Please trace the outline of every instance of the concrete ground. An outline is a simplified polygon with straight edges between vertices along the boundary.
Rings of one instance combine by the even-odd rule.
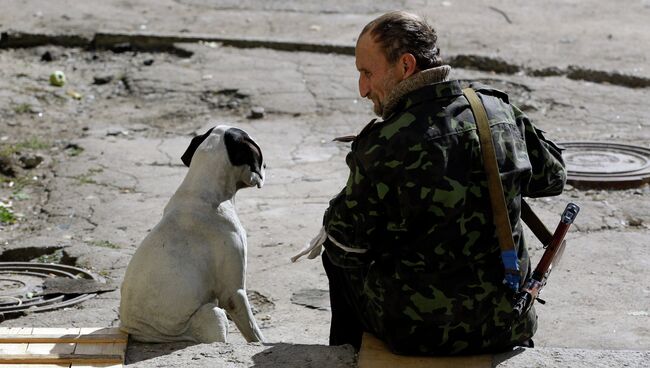
[[[329,321],[326,278],[320,262],[304,260],[292,265],[288,259],[316,234],[328,201],[344,185],[347,175],[344,159],[348,146],[330,141],[333,137],[357,133],[372,117],[370,104],[358,97],[354,59],[349,53],[362,26],[385,10],[410,9],[426,16],[438,30],[443,56],[453,65],[452,78],[484,81],[506,91],[552,139],[559,141],[592,140],[650,146],[647,93],[650,83],[649,1],[549,1],[541,3],[522,1],[375,1],[371,2],[257,1],[153,0],[87,2],[28,0],[0,12],[0,150],[14,174],[0,173],[0,202],[11,203],[15,223],[0,223],[0,260],[51,260],[87,268],[119,286],[131,255],[145,235],[159,220],[164,206],[187,172],[179,158],[192,136],[223,122],[247,130],[261,144],[267,164],[267,183],[262,189],[246,189],[237,195],[238,212],[249,236],[248,289],[255,312],[270,345],[246,344],[232,324],[230,344],[129,344],[127,366],[324,367],[353,367],[357,360],[350,347],[326,347]],[[650,356],[650,284],[648,242],[650,231],[650,185],[626,190],[580,190],[570,186],[560,197],[530,201],[548,225],[555,223],[566,202],[572,201],[582,206],[561,265],[555,270],[543,295],[549,304],[538,307],[540,326],[535,340],[538,347],[495,357],[494,366],[576,367],[647,366]],[[119,289],[69,308],[4,321],[0,326],[71,327],[118,325]],[[165,51],[139,49],[142,34],[165,43]],[[50,86],[47,78],[53,70],[65,71],[68,83],[62,87]],[[45,160],[33,169],[19,159],[37,155]],[[531,237],[528,245],[536,258],[542,252]],[[265,110],[262,119],[250,119],[252,108]],[[94,42],[118,34],[123,42]],[[288,45],[318,52],[286,50]],[[170,40],[185,41],[170,48]]]

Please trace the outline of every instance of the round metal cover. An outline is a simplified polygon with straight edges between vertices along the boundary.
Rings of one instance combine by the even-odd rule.
[[[0,262],[0,321],[5,318],[14,318],[26,312],[41,312],[69,306],[94,297],[96,293],[82,294],[53,294],[43,295],[43,283],[45,279],[55,277],[75,279],[83,278],[98,281],[103,281],[100,277],[96,276],[85,270],[75,267],[57,264],[22,262]]]
[[[599,142],[587,142],[564,142],[559,145],[565,149],[563,155],[568,173],[567,182],[576,187],[585,188],[614,189],[623,189],[637,187],[650,182],[650,149],[633,145]]]

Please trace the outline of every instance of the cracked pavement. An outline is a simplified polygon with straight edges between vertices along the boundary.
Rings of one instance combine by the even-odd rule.
[[[237,48],[206,42],[175,45],[184,54],[130,50],[122,52],[42,45],[37,47],[0,49],[0,144],[21,154],[28,151],[45,157],[37,169],[18,169],[17,178],[0,176],[0,201],[11,201],[19,221],[0,225],[0,250],[4,253],[19,248],[62,247],[60,256],[119,285],[131,255],[149,230],[159,221],[163,208],[187,171],[179,160],[192,135],[222,123],[238,126],[250,133],[262,147],[268,170],[264,188],[243,190],[237,196],[237,209],[249,237],[248,286],[259,323],[272,346],[245,344],[233,324],[230,343],[188,346],[131,344],[129,348],[128,366],[286,366],[295,357],[295,365],[354,366],[355,356],[348,348],[326,348],[330,312],[290,302],[293,296],[307,290],[327,290],[327,281],[320,262],[304,260],[292,265],[289,260],[318,230],[328,201],[346,183],[345,144],[331,142],[334,137],[357,133],[371,118],[371,105],[359,97],[352,55],[278,51],[266,48]],[[359,29],[380,12],[405,6],[428,16],[438,30],[444,56],[476,55],[538,70],[553,67],[621,73],[644,80],[650,77],[646,64],[650,55],[647,23],[650,7],[645,1],[604,2],[515,2],[393,1],[318,4],[314,2],[222,1],[220,8],[205,0],[107,1],[96,4],[27,0],[22,7],[0,14],[0,29],[34,33],[89,35],[101,31],[216,35],[352,45]],[[538,307],[540,326],[535,341],[538,348],[499,363],[499,367],[528,365],[589,367],[618,365],[641,366],[650,358],[648,243],[650,232],[650,186],[618,191],[568,189],[558,198],[530,200],[546,224],[555,224],[566,201],[582,206],[561,265],[555,270],[543,295],[549,304]],[[506,91],[550,138],[560,141],[593,140],[650,146],[647,89],[570,78],[565,74],[541,76],[480,70],[471,65],[452,69],[452,78],[484,81]],[[115,326],[118,322],[119,290],[65,309],[4,321],[1,326]],[[60,88],[48,85],[47,78],[53,70],[64,70],[69,83]],[[537,258],[543,252],[528,233],[530,252]],[[252,107],[264,107],[263,119],[248,119]],[[316,307],[327,307],[327,299],[310,301]],[[40,60],[47,50],[55,60]],[[598,14],[609,14],[607,21],[601,21]],[[69,91],[82,95],[76,100]]]

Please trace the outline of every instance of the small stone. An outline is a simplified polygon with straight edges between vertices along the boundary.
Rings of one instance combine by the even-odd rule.
[[[143,61],[143,64],[146,66],[150,66],[154,63],[154,59],[147,59]]]
[[[265,111],[263,107],[255,106],[257,107],[252,107],[251,110],[249,117],[251,119],[259,119],[264,118],[265,114]]]

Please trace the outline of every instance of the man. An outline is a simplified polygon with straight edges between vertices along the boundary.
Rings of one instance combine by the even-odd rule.
[[[385,341],[394,352],[405,354],[459,354],[492,352],[528,344],[536,329],[536,315],[534,309],[519,320],[512,317],[513,291],[503,284],[504,272],[491,209],[486,178],[475,121],[458,81],[446,81],[451,67],[442,64],[434,30],[419,17],[405,12],[392,12],[373,20],[361,32],[356,47],[356,66],[359,71],[360,95],[373,101],[375,113],[384,119],[371,122],[355,137],[346,161],[351,171],[346,186],[331,202],[325,214],[321,235],[312,242],[312,249],[324,243],[323,263],[329,279],[332,314],[330,345],[349,343],[359,349],[363,331],[368,331]],[[520,110],[509,104],[506,93],[473,83],[488,113],[517,253],[522,281],[529,271],[530,264],[523,238],[520,211],[520,198],[561,194],[566,178],[560,150],[543,136]]]

